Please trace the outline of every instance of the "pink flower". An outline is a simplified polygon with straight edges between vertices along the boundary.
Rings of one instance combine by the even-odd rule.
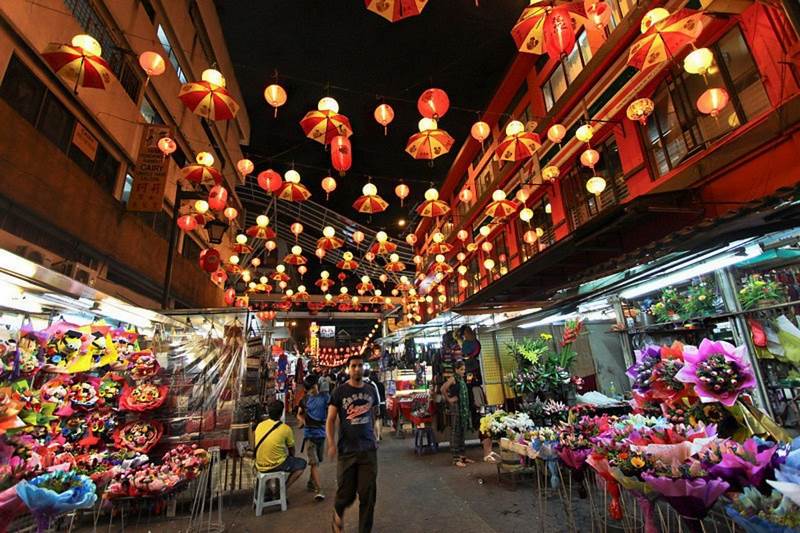
[[[755,379],[751,366],[744,360],[745,346],[736,347],[724,341],[711,341],[705,338],[698,348],[691,346],[684,346],[684,365],[676,374],[676,379],[685,383],[694,384],[695,391],[703,403],[719,402],[726,406],[733,406],[740,393],[755,386]]]

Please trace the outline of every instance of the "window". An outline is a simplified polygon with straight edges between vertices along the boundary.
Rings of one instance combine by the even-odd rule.
[[[152,104],[147,96],[144,97],[142,101],[140,109],[140,113],[146,122],[150,124],[164,124],[163,120],[158,112]]]
[[[133,180],[133,176],[127,172],[124,180],[122,194],[120,200],[125,205],[129,199],[132,190]]]
[[[545,107],[549,111],[564,93],[569,85],[574,81],[592,57],[592,55],[586,32],[582,31],[578,36],[575,44],[571,52],[565,57],[561,59],[547,81],[543,84],[542,89],[545,101]]]
[[[508,249],[506,239],[507,232],[501,230],[492,241],[493,248],[492,249],[492,255],[497,259],[497,267],[502,274],[506,273],[508,268]]]
[[[174,49],[165,32],[162,26],[158,24],[157,31],[157,36],[166,53],[170,62],[174,68],[181,83],[187,83],[187,79],[181,67]]]
[[[92,5],[91,0],[64,0],[64,3],[84,30],[98,41],[102,49],[102,56],[107,62],[123,88],[133,101],[137,101],[142,82],[137,70],[139,65],[132,65],[126,51],[127,46],[123,46],[113,38],[113,34]]]
[[[154,230],[158,236],[166,241],[169,241],[171,229],[171,217],[163,210],[157,213],[147,212],[137,212],[136,214],[140,219],[144,221],[145,225]]]
[[[181,255],[186,258],[194,261],[199,259],[201,251],[201,247],[190,236],[185,234],[183,240]]]
[[[73,143],[73,137],[76,131],[77,120],[55,95],[46,89],[35,76],[16,56],[12,56],[0,89],[0,97],[5,100],[50,141],[90,176],[102,184],[107,191],[113,193],[120,164],[99,142],[92,159]]]
[[[600,153],[600,158],[594,170],[583,166],[579,160],[580,154],[576,155],[575,161],[571,168],[561,180],[562,192],[570,226],[574,229],[589,221],[603,210],[617,204],[629,195],[623,173],[616,140],[613,135],[602,142],[598,143],[593,147]],[[599,176],[605,179],[607,188],[599,195],[595,195],[586,190],[586,183],[593,176]]]
[[[494,178],[492,170],[492,165],[493,164],[489,163],[475,180],[475,198],[476,200],[482,197],[484,193],[488,190],[492,183]]]
[[[715,61],[706,76],[707,83],[702,76],[688,74],[683,71],[661,83],[653,98],[655,108],[646,125],[646,136],[652,163],[660,176],[679,165],[690,156],[705,148],[743,123],[769,108],[769,103],[757,69],[739,28],[735,27],[710,48],[714,52]],[[696,100],[709,87],[722,87],[730,94],[730,102],[716,118],[700,113],[696,107]]]
[[[551,214],[547,213],[547,207],[549,200],[547,196],[543,196],[540,200],[529,206],[535,214],[529,224],[524,222],[517,217],[516,220],[516,231],[518,239],[518,247],[521,258],[523,262],[538,254],[542,250],[554,242],[554,238]],[[537,241],[532,244],[525,243],[524,234],[529,230],[536,231],[537,228],[542,230],[542,235],[538,237]]]

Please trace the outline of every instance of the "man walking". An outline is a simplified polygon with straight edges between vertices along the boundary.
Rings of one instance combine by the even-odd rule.
[[[373,386],[363,382],[363,356],[354,354],[348,360],[349,379],[334,390],[328,410],[326,428],[328,453],[331,459],[335,458],[338,450],[337,473],[337,481],[338,487],[335,500],[332,529],[336,533],[342,533],[344,512],[354,502],[357,493],[359,500],[359,533],[368,533],[372,530],[376,491],[377,465],[377,445],[374,430],[374,422],[378,414],[379,399]],[[339,422],[338,447],[334,440],[337,417]]]
[[[306,450],[310,469],[310,478],[307,486],[310,491],[315,492],[315,501],[323,501],[325,497],[322,491],[319,473],[319,465],[322,461],[324,452],[324,443],[326,434],[325,423],[330,396],[327,392],[323,393],[319,391],[317,375],[312,374],[305,377],[304,384],[306,394],[299,404],[297,416],[304,433],[303,444],[300,451]]]

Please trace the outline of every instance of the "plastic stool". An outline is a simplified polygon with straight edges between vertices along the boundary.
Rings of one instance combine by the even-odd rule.
[[[431,425],[427,425],[423,428],[415,426],[414,430],[415,446],[415,451],[417,455],[421,455],[426,450],[431,450],[436,451],[438,448],[438,444],[435,439]]]
[[[267,507],[280,505],[282,511],[287,511],[286,484],[289,474],[281,471],[275,472],[261,472],[255,471],[256,482],[254,488],[254,495],[253,500],[256,510],[256,516],[261,516],[263,508]],[[274,500],[264,500],[265,495],[268,484],[271,479],[278,479],[279,498]]]

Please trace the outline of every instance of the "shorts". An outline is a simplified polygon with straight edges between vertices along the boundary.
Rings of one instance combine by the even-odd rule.
[[[303,446],[307,454],[309,465],[317,465],[323,462],[325,443],[325,438],[304,438]]]
[[[288,456],[284,462],[280,465],[265,471],[268,472],[277,472],[281,471],[290,473],[297,471],[301,471],[305,469],[307,464],[306,460],[298,457],[292,456]]]

